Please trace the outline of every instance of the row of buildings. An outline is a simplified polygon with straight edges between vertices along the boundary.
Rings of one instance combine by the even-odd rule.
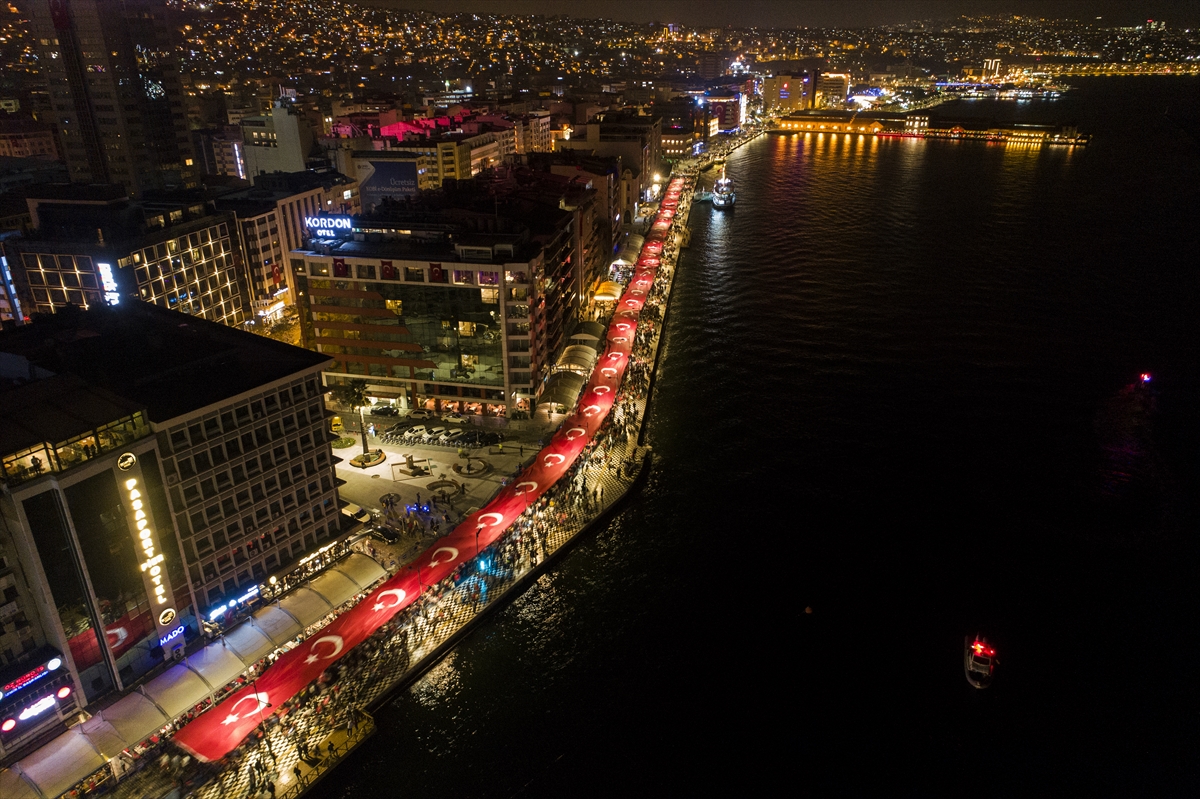
[[[568,130],[543,111],[400,113],[388,108],[343,109],[328,136],[316,137],[287,97],[266,113],[240,114],[228,138],[187,130],[170,41],[149,2],[32,2],[55,131],[11,125],[18,158],[62,159],[66,181],[34,180],[19,189],[19,207],[0,201],[6,228],[0,236],[0,758],[7,763],[91,710],[150,678],[214,623],[289,586],[342,551],[352,530],[342,525],[325,394],[338,383],[362,377],[373,400],[499,418],[533,412],[544,397],[568,406],[572,377],[603,339],[595,320],[615,298],[604,286],[638,251],[627,227],[658,188],[665,154],[662,115],[584,108]],[[276,318],[294,308],[303,349],[248,332],[251,322]]]

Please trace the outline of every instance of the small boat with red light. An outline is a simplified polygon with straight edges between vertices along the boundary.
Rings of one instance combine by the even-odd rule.
[[[974,687],[980,689],[987,688],[992,682],[998,662],[995,649],[986,639],[977,634],[973,639],[968,635],[964,640],[964,668],[967,680]]]

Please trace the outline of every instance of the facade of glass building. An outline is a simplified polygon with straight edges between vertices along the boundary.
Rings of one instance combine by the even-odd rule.
[[[367,379],[369,396],[395,401],[402,406],[487,416],[511,416],[514,411],[526,411],[579,313],[578,261],[573,213],[549,207],[543,211],[537,228],[503,215],[483,221],[449,213],[420,219],[387,218],[387,212],[372,217],[338,218],[342,228],[319,228],[308,249],[291,252],[304,344],[336,361],[325,379],[331,384],[354,378]]]

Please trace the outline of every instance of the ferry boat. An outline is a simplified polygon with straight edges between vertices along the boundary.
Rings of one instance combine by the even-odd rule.
[[[730,209],[734,207],[736,198],[732,179],[727,177],[723,168],[721,176],[716,182],[713,190],[712,203],[714,208],[726,209]]]
[[[992,683],[998,661],[995,648],[984,638],[977,634],[973,640],[969,636],[964,639],[964,669],[967,681],[974,687],[980,689],[987,688]]]

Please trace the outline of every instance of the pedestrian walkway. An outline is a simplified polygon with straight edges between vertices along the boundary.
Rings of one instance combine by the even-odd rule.
[[[188,758],[167,742],[160,743],[168,764],[144,757],[151,764],[112,787],[112,795],[120,797],[188,795],[206,799],[301,795],[375,729],[367,710],[426,670],[473,620],[511,591],[521,591],[565,545],[626,495],[648,458],[648,449],[638,443],[661,338],[661,322],[669,297],[677,249],[667,245],[642,309],[626,375],[604,425],[561,479],[523,511],[504,536],[436,585],[428,586],[420,598],[334,664],[309,687],[268,714],[263,724],[237,749],[218,763],[207,764]],[[681,204],[676,222],[685,223],[690,205],[690,196]]]

